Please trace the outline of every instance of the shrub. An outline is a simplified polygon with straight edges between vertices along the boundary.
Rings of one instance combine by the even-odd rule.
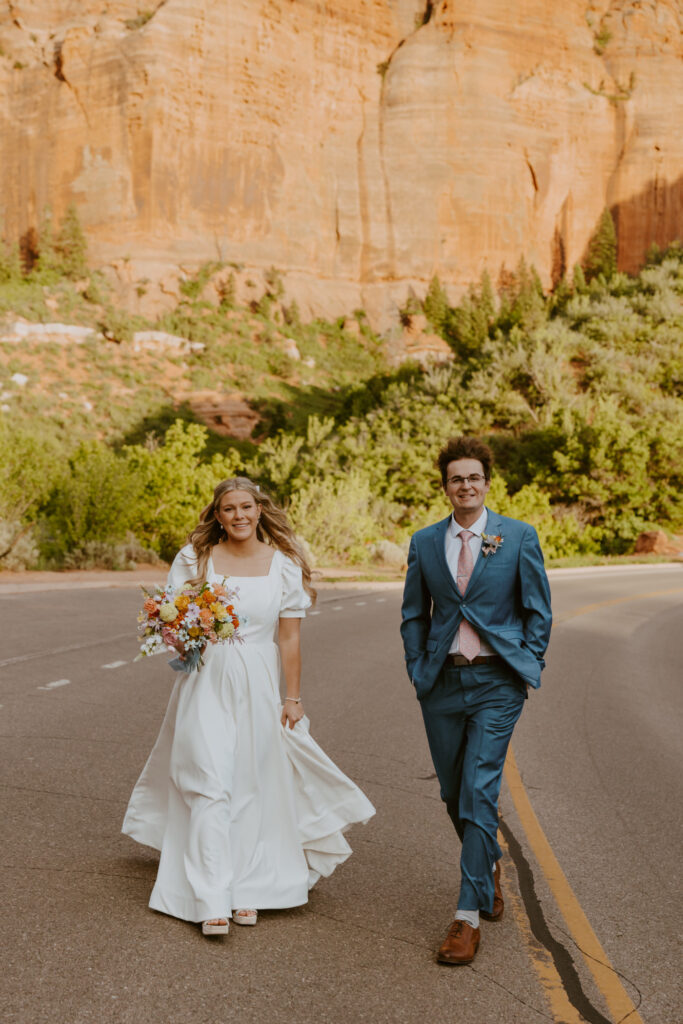
[[[129,472],[125,460],[100,442],[82,443],[69,459],[62,477],[55,487],[47,506],[47,534],[44,545],[46,556],[61,560],[71,551],[81,550],[88,542],[107,543],[123,541],[131,529],[142,493],[142,481]]]
[[[38,563],[40,554],[33,528],[21,522],[4,520],[0,520],[0,570],[11,571],[20,571],[34,568]]]
[[[127,570],[136,569],[139,563],[163,565],[156,552],[141,545],[133,533],[128,533],[124,541],[117,543],[102,541],[88,541],[80,547],[65,553],[63,561],[63,569],[82,569]]]
[[[307,542],[314,552],[318,563],[334,562],[340,558],[353,564],[366,561],[370,555],[367,546],[377,535],[377,524],[373,511],[374,496],[369,480],[357,469],[343,479],[327,477],[311,482],[293,492],[289,509],[289,514],[295,529]]]

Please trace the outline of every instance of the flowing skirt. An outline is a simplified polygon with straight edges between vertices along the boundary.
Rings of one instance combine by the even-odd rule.
[[[341,833],[354,822],[367,822],[375,808],[354,783],[341,772],[312,739],[305,717],[292,729],[280,725],[279,654],[275,643],[208,647],[201,671],[178,676],[156,744],[132,793],[122,830],[138,842],[160,850],[159,868],[149,907],[179,918],[195,922],[226,915],[239,908],[285,908],[306,903],[309,889],[322,876],[327,876],[353,852]]]

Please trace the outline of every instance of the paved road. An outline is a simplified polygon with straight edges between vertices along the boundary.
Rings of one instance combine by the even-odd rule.
[[[209,1024],[226,1021],[320,1024],[444,1021],[466,1024],[534,1024],[541,1021],[615,1021],[609,981],[598,984],[578,947],[588,942],[582,919],[602,946],[609,974],[646,1024],[675,1024],[683,1018],[675,945],[678,918],[673,908],[680,844],[678,771],[683,568],[553,575],[556,622],[542,691],[532,696],[515,733],[514,751],[523,786],[550,847],[544,852],[510,774],[501,798],[508,907],[500,924],[484,924],[481,951],[471,968],[441,968],[432,960],[456,901],[458,848],[437,792],[416,703],[404,674],[397,636],[398,590],[326,591],[304,630],[307,709],[315,737],[340,766],[361,784],[379,810],[372,822],[349,833],[355,856],[331,877],[318,883],[306,908],[262,914],[257,929],[233,929],[226,940],[204,940],[196,927],[150,912],[146,905],[155,874],[156,855],[118,834],[129,793],[155,738],[172,680],[163,658],[132,664],[136,648],[131,624],[138,601],[136,592],[110,589],[0,595],[4,640],[0,657],[0,757],[3,773],[2,930],[1,1019],[4,1024]],[[562,890],[553,855],[569,888]]]

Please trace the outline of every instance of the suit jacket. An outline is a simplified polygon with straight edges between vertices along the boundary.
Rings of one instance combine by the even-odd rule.
[[[503,542],[494,553],[478,556],[464,596],[459,591],[446,561],[445,542],[450,517],[415,533],[411,539],[403,598],[401,631],[408,673],[420,699],[432,689],[443,666],[461,619],[466,618],[480,635],[507,663],[522,680],[535,688],[539,686],[552,620],[549,588],[542,553],[535,529],[529,524],[488,511],[486,534],[502,535]]]

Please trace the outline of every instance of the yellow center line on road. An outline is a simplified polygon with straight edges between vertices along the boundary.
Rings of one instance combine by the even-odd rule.
[[[683,587],[679,587],[663,590],[646,592],[634,595],[624,596],[582,606],[572,611],[565,613],[553,618],[553,627],[575,618],[603,608],[631,602],[638,600],[643,600],[680,593],[683,593]]]
[[[591,972],[615,1020],[620,1021],[627,1017],[630,1024],[643,1024],[642,1020],[590,924],[564,873],[536,816],[525,789],[511,748],[509,748],[505,766],[505,778],[517,813],[531,847],[571,933]],[[546,963],[542,964],[533,958],[534,964],[546,991],[554,1013],[560,1008],[557,999],[557,979],[553,977],[555,968]],[[565,1020],[564,1016],[557,1013],[556,1020]]]
[[[533,809],[522,780],[511,746],[506,759],[504,774],[516,811],[531,847],[571,933],[616,1021],[628,1018],[629,1024],[643,1024],[642,1020],[590,924],[559,863]],[[555,1020],[573,1024],[583,1019],[569,1002],[560,977],[551,958],[541,949],[534,939],[525,916],[513,900],[513,913],[530,952],[531,958],[547,997]],[[592,603],[554,618],[554,626],[599,609],[639,600],[683,593],[683,587],[679,587],[627,596]]]
[[[513,876],[513,869],[508,860],[504,858],[500,866],[504,884],[506,912],[510,909],[529,953],[530,958],[546,996],[554,1020],[563,1024],[583,1024],[585,1019],[570,1001],[561,978],[555,966],[551,953],[534,937],[524,903],[516,888],[517,881]],[[501,837],[501,847],[510,853],[505,840]]]

